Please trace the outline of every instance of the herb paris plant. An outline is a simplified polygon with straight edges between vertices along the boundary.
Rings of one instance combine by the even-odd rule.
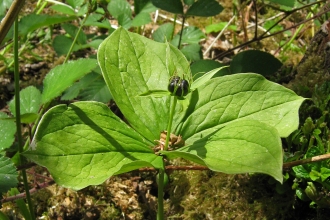
[[[282,183],[282,151],[280,137],[286,137],[298,127],[298,109],[304,98],[298,96],[293,92],[256,74],[238,74],[210,79],[208,74],[192,83],[189,94],[176,104],[171,130],[185,138],[186,146],[172,151],[159,151],[156,155],[152,149],[161,132],[167,128],[170,115],[171,95],[156,96],[151,93],[147,96],[140,96],[151,91],[167,91],[170,80],[174,74],[183,79],[192,79],[188,61],[178,49],[166,43],[158,43],[120,28],[108,37],[101,45],[98,52],[98,59],[104,78],[115,101],[127,120],[129,126],[112,113],[105,104],[94,102],[77,102],[72,104],[55,106],[46,113],[41,120],[29,150],[23,154],[38,164],[47,167],[55,180],[60,185],[78,190],[87,186],[100,184],[111,176],[143,167],[154,167],[160,171],[164,170],[163,157],[172,158],[180,157],[207,166],[213,170],[228,173],[257,172],[269,174]]]

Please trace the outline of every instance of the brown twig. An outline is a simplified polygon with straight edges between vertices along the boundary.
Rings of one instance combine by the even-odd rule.
[[[30,194],[32,194],[36,192],[41,189],[48,187],[54,184],[55,182],[54,180],[50,180],[52,181],[42,183],[37,185],[37,186],[29,190]],[[13,201],[19,199],[25,198],[26,194],[27,193],[22,193],[2,199],[0,203],[3,203]]]
[[[14,0],[6,15],[2,20],[0,24],[0,44],[1,44],[8,32],[15,20],[18,15],[20,10],[24,4],[25,2],[25,0]]]
[[[325,160],[330,159],[330,153],[321,155],[317,156],[314,156],[314,157],[301,160],[290,162],[284,163],[283,165],[283,169],[285,169],[300,165],[310,163],[317,162]]]
[[[317,162],[325,160],[330,159],[330,153],[326,154],[325,154],[302,160],[284,163],[283,165],[283,169],[288,169],[292,167],[304,164]],[[165,167],[166,171],[175,170],[209,170],[209,168],[205,166],[178,166],[170,165]],[[36,192],[41,189],[48,187],[54,184],[56,182],[49,177],[42,177],[45,178],[50,179],[50,181],[39,184],[35,187],[29,190],[31,195],[32,194]],[[14,196],[7,197],[1,200],[0,203],[3,203],[13,201],[17,199],[25,198],[25,193],[21,193]],[[140,172],[153,172],[158,171],[154,168],[148,167],[144,168],[139,169]]]
[[[254,39],[245,42],[228,50],[221,53],[213,58],[213,60],[221,58],[228,54],[237,49],[242,48],[257,41],[258,41],[271,37],[289,30],[297,27],[301,25],[302,24],[306,23],[309,21],[313,20],[330,11],[330,7],[324,7],[324,10],[320,12],[314,16],[310,18],[284,29],[275,33],[274,33],[267,35],[263,34],[257,38],[252,38]],[[270,29],[270,28],[265,32],[266,34]],[[291,10],[290,12],[286,12],[291,14]],[[293,10],[296,11],[297,11],[297,9]],[[302,6],[305,7],[307,6]],[[319,1],[318,3],[320,3]],[[285,17],[287,17],[286,15]]]

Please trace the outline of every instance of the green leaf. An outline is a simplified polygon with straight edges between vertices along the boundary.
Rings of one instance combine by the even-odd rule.
[[[208,34],[214,32],[219,32],[225,28],[225,26],[229,23],[227,22],[219,22],[221,23],[212,24],[205,27],[205,32]],[[235,25],[229,25],[228,28],[230,30],[236,31],[237,30],[237,26]]]
[[[168,44],[158,43],[136,34],[128,32],[122,28],[119,28],[102,43],[98,51],[98,60],[105,80],[116,103],[131,126],[143,135],[147,139],[152,142],[159,139],[161,131],[165,130],[167,126],[169,115],[170,96],[161,97],[161,98],[150,96],[141,97],[138,95],[151,91],[160,90],[167,91],[169,80],[174,73],[183,78],[184,73],[190,77],[189,63],[178,49]],[[178,113],[182,112],[182,105],[178,104],[177,109],[176,120],[182,116]]]
[[[171,93],[167,90],[151,90],[153,91],[148,91],[144,93],[139,95],[140,96],[142,97],[147,96],[162,97],[171,95]]]
[[[214,78],[208,81],[201,87],[193,91],[188,112],[184,119],[184,123],[180,133],[187,143],[191,143],[217,130],[226,124],[236,120],[248,119],[261,121],[277,129],[281,137],[286,137],[292,132],[298,128],[298,110],[300,105],[305,99],[297,95],[292,91],[280,85],[268,81],[260,75],[251,74],[237,74]]]
[[[130,16],[126,14],[121,14],[120,16],[119,14],[117,21],[118,19],[119,26],[120,24],[123,28],[128,29],[130,28],[132,23],[131,16]]]
[[[251,120],[242,120],[231,123],[212,134],[196,142],[192,145],[189,145],[174,151],[177,156],[187,159],[186,154],[180,154],[179,152],[189,153],[198,157],[212,170],[231,174],[251,172],[256,173],[262,173],[270,175],[280,182],[283,182],[282,167],[282,160],[283,156],[282,153],[281,140],[277,131],[275,128],[259,121]],[[171,151],[167,152],[160,152],[166,156],[173,154]]]
[[[14,0],[4,0],[0,2],[0,17],[4,16],[5,15],[7,10],[11,5],[13,1]]]
[[[68,4],[74,8],[76,8],[82,6],[85,2],[85,0],[67,0]]]
[[[125,14],[126,15],[129,17],[131,17],[132,13],[131,10],[130,5],[127,1],[123,0],[112,0],[108,5],[107,9],[108,9],[111,15],[118,19],[119,17],[120,16]]]
[[[17,177],[18,179],[18,173],[12,161],[8,158],[1,155],[0,156],[0,195],[1,195],[9,190],[9,189],[17,186],[18,182]]]
[[[83,77],[77,82],[76,82],[66,90],[61,98],[61,100],[71,100],[77,98],[80,93],[83,89],[88,87],[89,84],[99,76],[97,73],[91,72]]]
[[[198,44],[200,40],[205,38],[205,36],[203,32],[198,28],[193,26],[190,26],[183,29],[181,44]],[[178,34],[174,36],[173,40],[170,42],[175,46],[177,46],[179,42],[180,34],[179,32]]]
[[[51,5],[53,6],[49,7],[55,11],[65,14],[73,16],[76,16],[76,14],[74,10],[74,9],[69,6],[65,5]]]
[[[325,167],[321,167],[321,179],[323,183],[328,177],[329,179],[330,176],[330,169],[329,169]]]
[[[74,41],[70,38],[66,36],[62,35],[58,35],[54,38],[53,43],[53,47],[58,56],[66,55],[68,52],[73,42]],[[74,45],[73,52],[78,50],[80,49],[76,46],[78,45]]]
[[[311,180],[316,181],[320,179],[321,175],[318,171],[314,170],[311,170],[311,172],[309,174]]]
[[[23,199],[19,199],[15,200],[15,202],[19,210],[20,214],[22,214],[22,216],[23,216],[25,220],[34,220],[31,217],[29,210],[27,207],[27,205],[24,201]],[[17,188],[12,188],[11,190],[10,188],[9,194],[10,196],[14,196],[19,194],[19,192]]]
[[[284,6],[291,7],[291,9],[297,4],[297,0],[267,0],[270,2]]]
[[[301,189],[303,188],[298,188],[297,190],[296,188],[296,193],[297,197],[303,201],[310,201],[310,198],[306,195],[305,190]]]
[[[194,81],[190,88],[192,90],[194,90],[203,85],[211,79],[214,75],[218,73],[221,69],[226,68],[225,66],[223,67],[217,68],[212,70],[207,73],[206,73]]]
[[[112,99],[112,97],[106,84],[103,78],[99,74],[98,78],[97,78],[90,83],[88,87],[84,88],[80,93],[79,95],[81,99],[82,100],[86,100],[96,101],[100,102],[107,103]]]
[[[5,119],[9,119],[9,116],[6,114],[2,112],[0,112],[0,151],[2,151],[10,147],[13,143],[15,139],[16,129],[16,125],[14,121],[9,120],[5,120]]]
[[[151,0],[135,0],[134,3],[134,10],[136,15],[140,13],[150,13],[156,11],[157,9],[151,2]]]
[[[78,59],[80,60],[70,61],[67,63],[57,66],[50,71],[46,76],[43,82],[44,88],[42,95],[42,104],[50,101],[56,97],[61,95],[62,92],[70,86],[77,80],[86,74],[90,72],[96,67],[97,67],[97,63],[95,59]]]
[[[61,25],[62,27],[66,32],[66,33],[70,35],[72,39],[74,39],[78,31],[78,27],[74,25],[70,24],[66,23],[68,24],[63,24]],[[86,34],[82,31],[81,31],[78,36],[77,39],[76,43],[79,44],[87,44],[87,38]]]
[[[151,4],[152,5],[151,1],[149,0],[135,0],[134,3],[134,12],[135,14],[139,14],[147,4]]]
[[[186,15],[193,16],[198,16],[207,17],[214,16],[220,13],[223,9],[223,7],[215,0],[199,0],[194,3],[191,6],[186,13]]]
[[[112,31],[114,30],[111,26],[108,20],[105,19],[101,20],[104,17],[100,14],[91,14],[87,19],[85,23],[84,22],[84,26],[95,26],[101,28],[105,28]]]
[[[190,62],[192,62],[197,61],[202,59],[203,57],[201,49],[201,46],[198,44],[189,44],[191,45],[184,46],[181,50],[181,51]]]
[[[38,117],[39,114],[33,113],[27,113],[22,115],[21,116],[21,122],[24,123],[28,124],[31,123],[35,122],[35,121]]]
[[[203,74],[220,67],[224,67],[225,68],[220,68],[218,72],[215,73],[212,77],[212,78],[222,76],[231,74],[230,73],[229,67],[228,69],[227,66],[219,62],[212,60],[200,60],[191,64],[191,70],[193,77],[195,80],[203,75]]]
[[[105,104],[94,102],[77,102],[68,106],[64,105],[60,105],[51,109],[44,115],[39,124],[31,145],[28,151],[24,152],[25,156],[40,165],[47,167],[54,179],[59,185],[77,190],[81,189],[89,185],[99,185],[111,176],[143,167],[150,167],[163,168],[162,158],[156,155],[151,148],[152,143],[148,142],[130,127],[118,118]]]
[[[67,16],[59,15],[33,14],[29,14],[21,19],[19,23],[19,35],[25,37],[28,33],[33,31],[39,28],[65,22],[74,20],[77,17],[73,16],[69,17]]]
[[[3,220],[10,220],[8,216],[6,215],[1,211],[0,212],[0,219]]]
[[[23,115],[31,113],[37,114],[41,106],[41,94],[39,90],[35,87],[34,86],[30,86],[20,91],[20,111],[21,115]],[[9,108],[11,112],[14,116],[16,116],[15,107],[15,96],[9,103]]]
[[[184,0],[184,3],[187,5],[191,5],[196,1],[194,0]]]
[[[135,16],[136,17],[132,20],[132,24],[130,24],[134,27],[139,27],[147,24],[151,22],[152,21],[150,17],[150,14],[148,13],[139,13],[139,14]]]
[[[131,20],[132,14],[130,4],[125,0],[112,0],[108,5],[107,9],[109,10],[110,14],[114,16],[118,21],[119,25],[127,29],[131,27]]]
[[[306,179],[306,180],[310,179],[309,174],[309,173],[305,168],[305,167],[301,165],[297,165],[299,166],[296,166],[292,168],[294,172],[296,177]]]
[[[232,61],[230,65],[231,72],[234,73],[246,73],[250,72],[257,73],[262,75],[267,76],[274,74],[283,64],[276,58],[272,55],[266,52],[261,51],[257,50],[248,50],[240,53],[235,56]]]
[[[163,10],[176,14],[183,14],[183,6],[181,0],[165,0],[167,1],[161,0],[152,0],[153,5]]]
[[[162,25],[152,34],[152,36],[155,41],[165,43],[167,41],[171,40],[172,34],[174,30],[174,25],[171,23],[166,23]]]

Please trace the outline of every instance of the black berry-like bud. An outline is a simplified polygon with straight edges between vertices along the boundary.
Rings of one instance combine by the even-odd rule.
[[[187,95],[189,91],[189,84],[187,80],[180,80],[178,86],[178,87],[175,94],[176,94],[176,96],[182,97]]]
[[[170,80],[170,82],[168,86],[168,92],[169,90],[172,94],[174,92],[176,87],[178,86],[180,79],[181,78],[177,76],[173,76]]]

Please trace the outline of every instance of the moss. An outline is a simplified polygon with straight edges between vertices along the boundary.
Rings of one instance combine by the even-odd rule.
[[[317,214],[317,210],[309,208],[307,203],[303,203],[295,199],[294,191],[290,190],[281,195],[275,191],[276,186],[270,182],[270,177],[260,174],[250,175],[246,174],[234,175],[229,175],[221,173],[215,173],[211,171],[190,171],[184,172],[180,171],[176,171],[171,174],[171,183],[168,190],[169,198],[166,202],[166,207],[168,219],[263,219],[313,219]],[[294,210],[294,206],[298,208]]]

